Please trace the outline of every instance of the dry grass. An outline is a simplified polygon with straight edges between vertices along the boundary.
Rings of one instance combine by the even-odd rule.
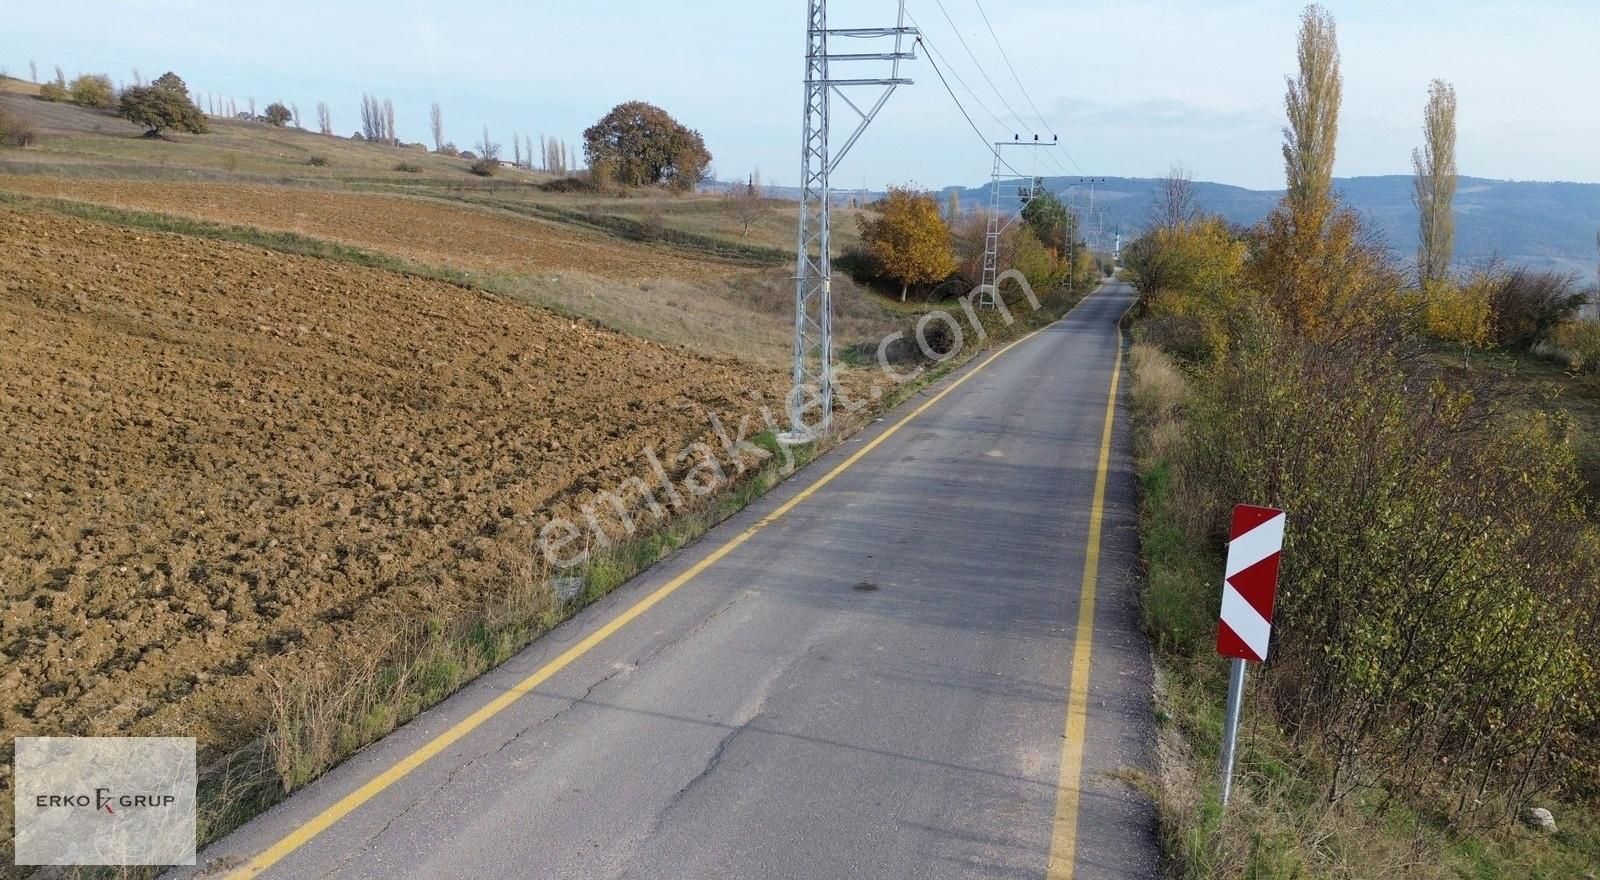
[[[2,76],[0,80],[0,94],[14,94],[28,96],[38,96],[40,89],[40,85],[10,76]]]

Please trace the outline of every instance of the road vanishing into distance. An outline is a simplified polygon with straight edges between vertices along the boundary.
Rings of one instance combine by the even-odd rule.
[[[998,353],[985,355],[915,397],[689,547],[603,599],[502,666],[200,854],[198,865],[172,876],[307,878],[682,878],[1151,878],[1157,874],[1154,810],[1118,773],[1153,762],[1150,662],[1135,606],[1136,529],[1127,417],[1118,402],[1122,341],[1116,325],[1134,293],[1113,281],[1060,321]]]

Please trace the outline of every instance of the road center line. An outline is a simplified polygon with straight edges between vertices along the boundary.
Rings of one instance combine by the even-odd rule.
[[[1009,344],[975,366],[796,495],[595,631],[488,703],[409,754],[290,833],[227,876],[231,880],[252,879],[300,848],[312,839],[533,690],[780,518],[856,463],[905,426],[1014,347],[1038,334],[1037,330]],[[1103,489],[1104,459],[1102,455],[1101,489]],[[1098,512],[1095,518],[1095,534],[1098,534]]]
[[[1087,708],[1092,657],[1094,620],[1104,504],[1122,359],[1122,335],[1119,323],[1117,334],[1117,350],[1110,383],[1096,477],[1092,500],[1072,663],[1055,812],[1046,877],[1050,880],[1071,880],[1075,875],[1077,832],[1087,720]]]

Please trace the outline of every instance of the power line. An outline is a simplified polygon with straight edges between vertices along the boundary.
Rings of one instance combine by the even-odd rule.
[[[1028,104],[1033,111],[1043,127],[1048,133],[1055,134],[1053,127],[1045,119],[1023,83],[1013,65],[1010,61],[1009,56],[1001,43],[983,6],[981,0],[974,0],[980,14],[1002,58]],[[1076,169],[1077,168],[1080,175],[1086,173],[1067,150],[1063,147],[1062,152]],[[1056,167],[1065,175],[1070,176],[1070,174],[1066,168],[1062,166],[1059,160],[1047,153],[1047,159],[1055,163]],[[993,86],[992,80],[990,81],[991,88]],[[950,17],[946,14],[947,20]],[[942,1],[940,4],[942,9]],[[952,28],[954,28],[953,21]],[[985,77],[987,80],[987,73]],[[1008,103],[1007,107],[1010,108]]]
[[[931,54],[928,58],[929,65],[933,68],[955,104],[974,132],[984,144],[986,150],[992,155],[1003,165],[1019,177],[1025,177],[1030,175],[1024,175],[1005,161],[988,137],[984,135],[954,92],[940,67],[934,63]],[[918,42],[927,45],[920,36]]]
[[[931,41],[923,32],[919,41],[949,69],[950,74],[967,92],[975,103],[983,109],[995,122],[1001,131],[1010,130],[1010,126],[995,113],[976,93],[937,47]],[[921,31],[920,26],[908,11],[907,18]]]
[[[1020,79],[1014,67],[1009,59],[1009,55],[1001,44],[980,0],[974,0],[980,14],[1003,60],[1010,71],[1014,80],[1047,133],[1055,134],[1053,129],[1044,118]]]
[[[954,22],[941,0],[934,0],[938,7],[944,16],[961,44],[979,71],[1001,102],[1016,121],[1031,134],[1037,134],[1015,110],[1005,98],[1003,94],[993,82]]]
[[[921,33],[921,42],[948,70],[950,75],[960,84],[978,106],[993,119],[1001,131],[1013,131],[1012,127],[999,117],[966,81],[955,67],[931,40],[912,14],[908,10],[907,17]],[[1047,152],[1046,157],[1064,177],[1073,175],[1052,155]],[[929,57],[929,63],[933,64],[933,57]],[[989,142],[989,138],[985,136],[985,143]]]
[[[929,64],[934,65],[934,55],[949,69],[950,74],[967,92],[978,106],[993,119],[1002,131],[1011,130],[1010,126],[987,104],[956,70],[954,65],[932,42],[911,13],[907,11],[907,17],[920,32],[919,41],[930,51]],[[1037,134],[1006,99],[977,57],[969,43],[965,40],[942,0],[935,0],[942,14],[978,71],[1013,118],[1031,134]],[[1071,171],[1050,151],[1045,151],[1045,159],[1063,176],[1072,176]],[[989,26],[990,33],[1020,88],[1022,87],[1020,78],[1005,55],[1005,51],[992,27]],[[1047,129],[1049,128],[1026,89],[1022,88],[1024,96]],[[1062,152],[1081,175],[1086,173],[1063,145]],[[945,87],[965,115],[967,111],[945,81]],[[1035,175],[1023,175],[1007,162],[1003,164],[1017,175],[1030,178]],[[984,17],[986,25],[990,24],[980,3],[980,12]],[[979,133],[989,145],[989,139],[983,136],[980,129]],[[942,80],[944,74],[936,69]],[[968,122],[973,123],[969,114]]]

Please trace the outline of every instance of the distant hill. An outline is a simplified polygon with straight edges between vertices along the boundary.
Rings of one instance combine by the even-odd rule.
[[[1463,267],[1497,255],[1511,262],[1536,268],[1579,272],[1585,281],[1592,280],[1598,261],[1595,236],[1600,227],[1600,184],[1523,182],[1461,177],[1455,205],[1457,223],[1456,262]],[[1336,179],[1335,185],[1350,205],[1365,216],[1386,238],[1398,259],[1409,263],[1415,258],[1417,213],[1412,203],[1412,177],[1401,175]],[[1095,189],[1095,204],[1105,209],[1103,222],[1108,244],[1119,227],[1126,237],[1136,235],[1147,223],[1159,181],[1145,178],[1109,178]],[[1283,191],[1261,191],[1208,182],[1195,182],[1198,200],[1204,209],[1241,224],[1251,225],[1262,219],[1283,195]],[[1085,210],[1089,204],[1089,187],[1078,185],[1077,178],[1046,178],[1045,186]],[[962,205],[987,204],[989,187],[961,188]],[[1016,207],[1014,194],[1007,206]]]
[[[1600,228],[1600,184],[1553,182],[1524,182],[1462,177],[1456,201],[1457,227],[1456,263],[1465,267],[1494,256],[1533,268],[1578,272],[1585,283],[1593,281],[1600,258],[1594,237]],[[1390,244],[1396,258],[1408,264],[1414,261],[1417,215],[1412,203],[1412,178],[1404,175],[1340,178],[1335,183],[1349,204],[1373,222]],[[1158,182],[1154,179],[1111,177],[1095,188],[1095,205],[1104,209],[1103,226],[1106,247],[1110,247],[1119,228],[1126,238],[1136,236],[1147,223]],[[1262,191],[1209,182],[1195,182],[1198,199],[1204,209],[1246,226],[1260,221],[1283,195],[1283,191]],[[1067,199],[1086,215],[1090,193],[1075,177],[1046,177],[1045,187]],[[963,207],[970,210],[989,204],[989,184],[978,187],[957,187]],[[1002,206],[1014,210],[1017,206],[1014,190],[1002,185]],[[797,189],[770,188],[770,196],[797,199]],[[840,201],[861,196],[856,190],[835,191]],[[941,202],[950,188],[940,190]],[[867,199],[883,194],[868,192]]]

